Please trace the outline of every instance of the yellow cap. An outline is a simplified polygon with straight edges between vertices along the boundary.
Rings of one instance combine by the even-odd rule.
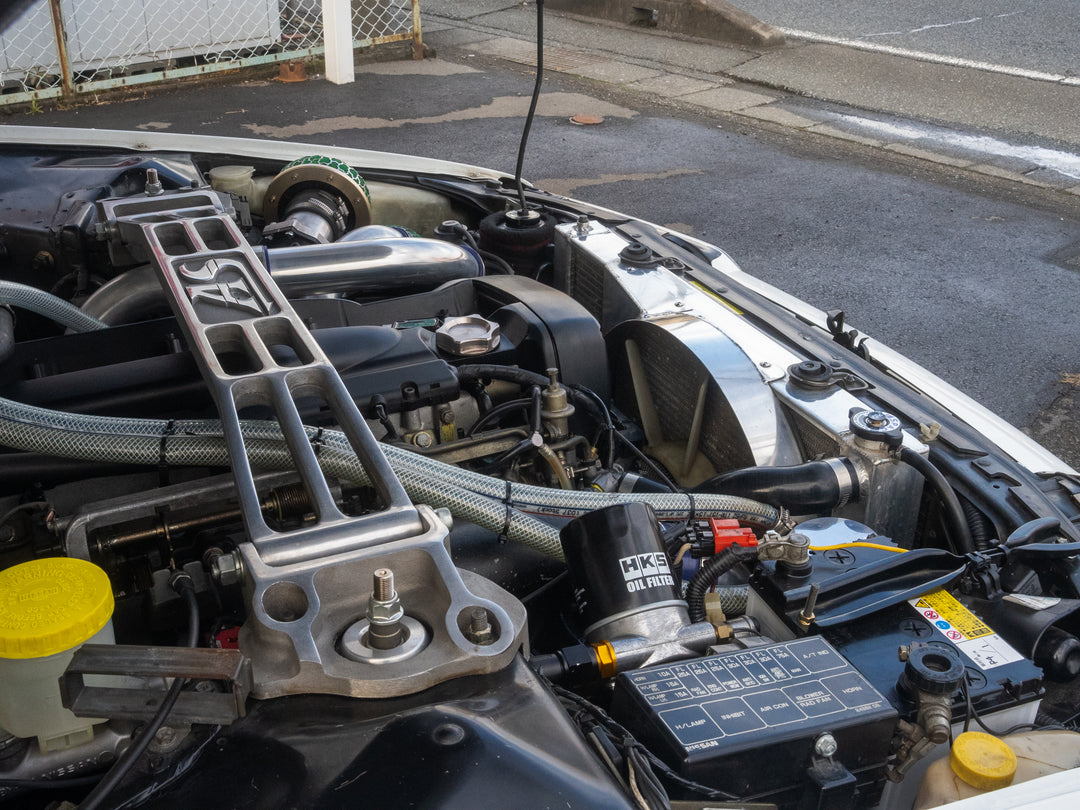
[[[983,790],[992,790],[1009,786],[1013,781],[1017,767],[1017,758],[1012,750],[1003,740],[983,732],[965,732],[956,737],[953,743],[950,756],[950,763],[954,772],[970,786]]]
[[[47,656],[62,652],[83,643],[104,627],[112,615],[114,603],[110,581],[102,569],[86,560],[63,558],[45,558],[24,563],[0,572],[0,658],[27,659]]]

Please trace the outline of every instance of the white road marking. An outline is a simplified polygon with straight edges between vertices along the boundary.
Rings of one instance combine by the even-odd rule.
[[[881,137],[943,144],[952,147],[990,156],[1015,158],[1029,162],[1035,166],[1051,170],[1070,178],[1080,179],[1080,155],[1041,147],[1016,145],[992,137],[966,134],[935,127],[885,122],[849,115],[841,115],[839,120],[874,133]]]
[[[959,58],[901,48],[853,39],[824,35],[781,27],[779,30],[787,36],[811,42],[844,46],[859,50],[909,58],[925,62],[972,69],[1030,79],[1057,83],[1072,86],[1080,86],[1080,77],[1030,70],[1022,68]]]
[[[894,31],[860,35],[858,39],[864,39],[872,37],[897,36],[919,33],[929,30],[970,24],[982,21],[986,19],[998,19],[1010,17],[1023,13],[1019,11],[1002,14],[994,15],[990,18],[978,17],[971,19],[938,24],[930,24],[906,31]]]

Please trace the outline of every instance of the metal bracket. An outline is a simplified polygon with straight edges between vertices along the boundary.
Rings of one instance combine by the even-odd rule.
[[[86,644],[77,650],[60,681],[61,698],[64,706],[80,717],[143,720],[152,718],[164,697],[164,690],[86,685],[84,675],[105,675],[132,678],[179,678],[227,682],[231,687],[231,693],[192,691],[182,691],[169,716],[170,722],[176,724],[198,723],[224,725],[244,716],[246,700],[253,684],[250,661],[239,650],[177,647],[157,647]]]

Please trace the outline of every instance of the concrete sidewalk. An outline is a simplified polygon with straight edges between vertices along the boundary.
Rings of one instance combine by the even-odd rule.
[[[791,41],[781,47],[763,48],[704,40],[548,10],[545,14],[545,69],[582,77],[662,99],[815,135],[842,139],[971,172],[1080,195],[1080,85],[1025,78],[818,43]],[[424,0],[424,40],[427,45],[459,57],[473,55],[535,65],[535,5],[497,0]]]

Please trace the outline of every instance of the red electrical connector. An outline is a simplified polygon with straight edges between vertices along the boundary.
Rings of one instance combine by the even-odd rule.
[[[755,535],[752,529],[740,527],[738,520],[709,518],[709,523],[713,537],[713,554],[718,554],[733,545],[737,545],[745,547],[756,547],[758,543]]]

